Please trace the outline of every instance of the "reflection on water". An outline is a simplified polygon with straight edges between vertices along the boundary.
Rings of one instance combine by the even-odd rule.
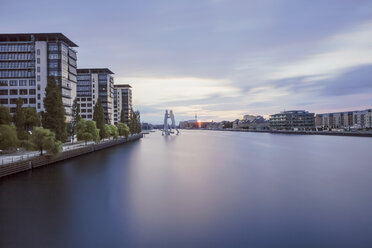
[[[0,247],[132,247],[230,247],[234,246],[267,247],[322,247],[326,246],[367,247],[371,242],[372,224],[372,196],[370,192],[372,185],[372,156],[371,152],[372,138],[315,136],[203,131],[183,131],[180,136],[163,137],[160,133],[152,133],[140,141],[108,149],[51,166],[9,177],[0,181]]]

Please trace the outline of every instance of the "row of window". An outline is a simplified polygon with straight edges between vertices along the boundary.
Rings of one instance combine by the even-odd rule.
[[[33,77],[35,76],[35,72],[32,70],[16,70],[14,71],[0,71],[0,78],[11,78],[28,77]]]
[[[0,52],[22,52],[33,51],[34,49],[34,45],[28,44],[20,44],[14,45],[7,44],[3,45],[0,45]]]
[[[34,60],[34,54],[28,53],[17,53],[1,54],[0,52],[0,60]]]
[[[31,86],[35,86],[36,84],[35,80],[4,80],[0,80],[0,86],[27,86],[27,81],[28,81],[28,85]]]
[[[91,80],[91,76],[88,74],[89,75],[80,74],[76,76],[78,77],[77,78],[80,82],[80,80],[83,81],[90,81]]]
[[[11,90],[5,89],[6,90],[2,89],[1,89],[0,91],[0,95],[29,95],[27,94],[32,95],[36,95],[36,89],[18,89],[20,90],[16,89],[9,89]]]
[[[80,104],[80,107],[92,107],[92,104],[90,103],[84,103]]]
[[[85,112],[91,113],[92,111],[92,109],[81,109],[80,112],[83,113],[87,113]]]
[[[88,118],[91,119],[92,117],[92,115],[81,115],[81,118],[86,119],[84,118]]]
[[[8,99],[6,98],[4,99],[0,99],[0,104],[16,104],[18,98],[12,98]],[[36,98],[22,98],[22,99],[25,105],[26,104],[36,104]]]
[[[35,66],[34,62],[0,62],[0,69],[10,69],[27,68],[33,67]]]
[[[92,98],[77,98],[77,101],[92,101]]]

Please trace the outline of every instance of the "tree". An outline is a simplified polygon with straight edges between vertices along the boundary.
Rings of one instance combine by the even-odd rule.
[[[32,132],[32,134],[30,137],[30,142],[32,146],[33,149],[38,150],[40,151],[40,155],[43,155],[43,151],[45,150],[49,153],[53,155],[58,155],[61,151],[61,141],[57,140],[54,133],[48,129],[47,129],[40,127],[35,127]]]
[[[16,128],[13,126],[3,124],[1,125],[0,126],[0,149],[3,150],[10,150],[16,148],[17,148],[19,141],[17,135]]]
[[[35,108],[31,107],[25,107],[27,108],[23,108],[24,120],[24,130],[29,131],[30,131],[36,126],[40,126],[40,117]]]
[[[56,83],[54,76],[48,77],[48,79],[44,101],[45,114],[44,112],[43,116],[43,127],[49,129],[55,133],[57,140],[64,142],[67,138],[65,118],[65,111],[63,105],[61,91],[60,87]]]
[[[111,136],[115,139],[119,138],[118,137],[118,128],[114,125],[109,125],[107,124],[105,125],[106,131],[109,134],[108,137],[112,137]]]
[[[75,134],[77,133],[77,124],[80,120],[80,107],[78,103],[77,98],[75,98],[75,99],[72,106],[72,117],[71,122],[68,128],[69,132],[69,134],[71,137],[72,142],[73,142]]]
[[[118,123],[117,125],[118,133],[121,136],[125,136],[126,138],[127,140],[129,135],[129,131],[130,131],[128,126],[126,124],[122,123]]]
[[[101,100],[102,99],[98,98],[97,102],[94,107],[93,119],[96,123],[96,125],[99,130],[100,135],[100,139],[104,139],[107,136],[105,126],[105,122],[104,111]]]
[[[120,115],[120,121],[121,123],[125,123],[125,113],[124,109],[122,109]]]
[[[140,111],[135,111],[131,110],[131,117],[129,123],[129,127],[131,135],[132,134],[136,134],[141,132]]]
[[[13,116],[13,122],[16,128],[18,137],[20,140],[27,139],[27,135],[25,133],[25,129],[24,127],[25,123],[25,119],[22,107],[23,105],[23,100],[20,98],[18,98],[16,102],[16,108],[15,112]]]
[[[10,125],[11,119],[12,119],[10,113],[9,108],[4,106],[0,105],[0,124]]]
[[[77,139],[80,140],[84,140],[86,146],[88,141],[94,141],[97,143],[99,142],[100,138],[99,133],[99,129],[97,129],[96,124],[94,121],[89,121],[82,119],[81,118],[77,124]]]
[[[111,129],[109,124],[105,124],[105,128],[104,126],[105,130],[105,137],[103,138],[108,138],[112,136],[111,133]]]

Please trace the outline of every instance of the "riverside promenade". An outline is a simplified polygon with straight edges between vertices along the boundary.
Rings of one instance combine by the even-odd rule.
[[[0,164],[0,178],[6,176],[29,170],[39,167],[51,164],[75,157],[107,148],[121,144],[137,140],[143,137],[143,133],[140,134],[132,135],[127,138],[121,137],[117,139],[105,140],[97,144],[91,143],[86,145],[78,144],[74,144],[63,147],[63,151],[55,157],[47,154],[46,155],[38,156],[39,152],[31,152],[27,154],[14,156],[15,157],[7,156],[6,163]]]

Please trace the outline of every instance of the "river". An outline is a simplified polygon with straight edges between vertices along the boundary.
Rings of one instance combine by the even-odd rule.
[[[372,240],[372,138],[306,135],[291,135],[259,133],[210,131],[191,131],[182,131],[179,136],[164,137],[158,132],[146,135],[142,140],[118,146],[52,165],[0,179],[0,247],[212,247],[370,247]]]

